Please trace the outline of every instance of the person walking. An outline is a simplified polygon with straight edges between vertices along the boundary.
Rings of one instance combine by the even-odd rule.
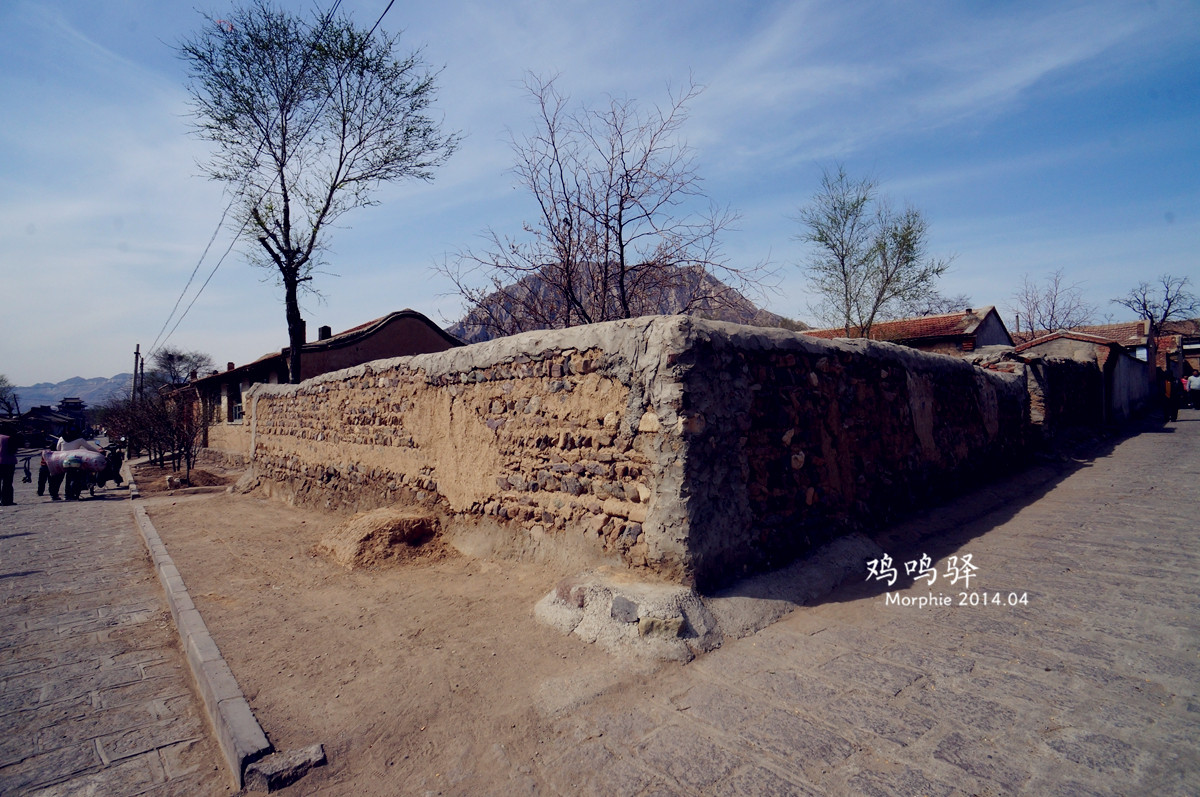
[[[37,496],[43,496],[48,486],[51,498],[54,502],[61,500],[59,493],[65,476],[64,469],[56,466],[57,473],[51,471],[50,458],[54,452],[47,450],[42,450],[41,461],[39,470]]]
[[[1190,405],[1193,409],[1200,409],[1200,373],[1194,372],[1188,379],[1187,385],[1188,387],[1188,394]]]
[[[16,430],[12,428],[11,424],[5,424],[0,427],[0,506],[8,506],[14,504],[13,480],[17,464],[18,441],[15,435]]]

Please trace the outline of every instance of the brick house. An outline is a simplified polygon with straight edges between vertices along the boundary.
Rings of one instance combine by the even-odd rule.
[[[1159,335],[1179,336],[1180,348],[1179,356],[1181,376],[1200,371],[1200,319],[1190,319],[1179,321],[1170,321],[1163,324]]]
[[[956,355],[972,352],[986,346],[1014,346],[1014,341],[993,305],[976,309],[968,308],[960,312],[874,323],[870,330],[870,339],[895,343],[928,352]],[[844,328],[807,330],[802,333],[825,339],[848,337]],[[848,338],[863,337],[859,328],[851,327]]]

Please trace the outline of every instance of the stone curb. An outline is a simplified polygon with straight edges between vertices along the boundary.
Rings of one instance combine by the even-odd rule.
[[[134,507],[135,519],[167,598],[189,666],[236,787],[243,788],[246,767],[274,751],[254,716],[232,672],[226,663],[190,597],[182,579],[143,506],[139,504]],[[131,495],[135,491],[131,481]]]
[[[138,500],[140,497],[140,492],[134,480],[129,461],[125,460],[122,464],[121,469],[121,476],[128,485],[130,500]]]

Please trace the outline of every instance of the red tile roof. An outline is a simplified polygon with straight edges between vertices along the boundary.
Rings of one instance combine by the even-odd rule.
[[[936,338],[958,337],[972,334],[983,319],[995,308],[989,306],[980,308],[941,315],[877,322],[871,326],[870,338],[874,340],[895,341]],[[803,334],[826,339],[846,337],[846,330],[842,327],[829,329],[805,330]],[[852,326],[849,337],[862,337],[859,328]]]
[[[1040,333],[1038,337],[1028,339],[1014,348],[1014,352],[1019,353],[1057,339],[1067,339],[1085,342],[1103,346],[1109,346],[1118,342],[1108,337],[1088,333],[1077,330],[1062,330],[1052,333]],[[1022,333],[1023,337],[1036,333]]]
[[[1072,332],[1090,335],[1108,342],[1115,342],[1125,346],[1134,346],[1145,345],[1148,332],[1146,321],[1134,321],[1114,324],[1078,326],[1065,330],[1051,330],[1021,331],[1010,333],[1017,346],[1054,335],[1059,332]]]
[[[1148,322],[1143,320],[1113,324],[1081,326],[1076,328],[1072,331],[1087,333],[1098,336],[1103,337],[1126,346],[1146,345],[1146,340],[1148,336]]]

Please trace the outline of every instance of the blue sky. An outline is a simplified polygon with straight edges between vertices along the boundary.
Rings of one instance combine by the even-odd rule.
[[[559,88],[585,104],[620,94],[653,105],[691,78],[703,86],[684,131],[709,198],[742,214],[738,229],[723,236],[730,265],[749,266],[769,259],[779,270],[779,287],[760,303],[786,316],[812,321],[795,215],[816,190],[823,168],[842,161],[853,175],[874,175],[891,198],[920,207],[929,221],[931,252],[956,258],[941,290],[1004,308],[1025,273],[1038,279],[1060,268],[1106,316],[1128,315],[1108,300],[1163,272],[1200,278],[1200,5],[1191,0],[1144,2],[708,2],[398,2],[383,22],[442,71],[438,107],[447,128],[464,134],[461,149],[431,183],[393,184],[377,192],[378,206],[346,214],[331,239],[330,276],[317,277],[324,299],[304,301],[309,331],[327,323],[337,331],[407,306],[445,322],[461,315],[461,305],[431,267],[450,252],[480,246],[485,228],[515,232],[533,215],[529,197],[514,186],[509,135],[532,131],[532,109],[520,88],[525,73],[559,74]],[[228,2],[9,0],[0,6],[0,348],[0,371],[16,385],[129,371],[135,343],[145,351],[160,334],[193,269],[199,269],[182,311],[232,241],[233,229],[216,230],[226,201],[220,186],[198,175],[208,146],[190,136],[183,67],[172,47],[204,22],[197,7],[220,17]],[[233,249],[168,341],[238,365],[287,344],[281,292]],[[344,0],[343,7],[364,27],[375,22],[387,0]],[[307,13],[312,3],[288,0],[283,5]]]

